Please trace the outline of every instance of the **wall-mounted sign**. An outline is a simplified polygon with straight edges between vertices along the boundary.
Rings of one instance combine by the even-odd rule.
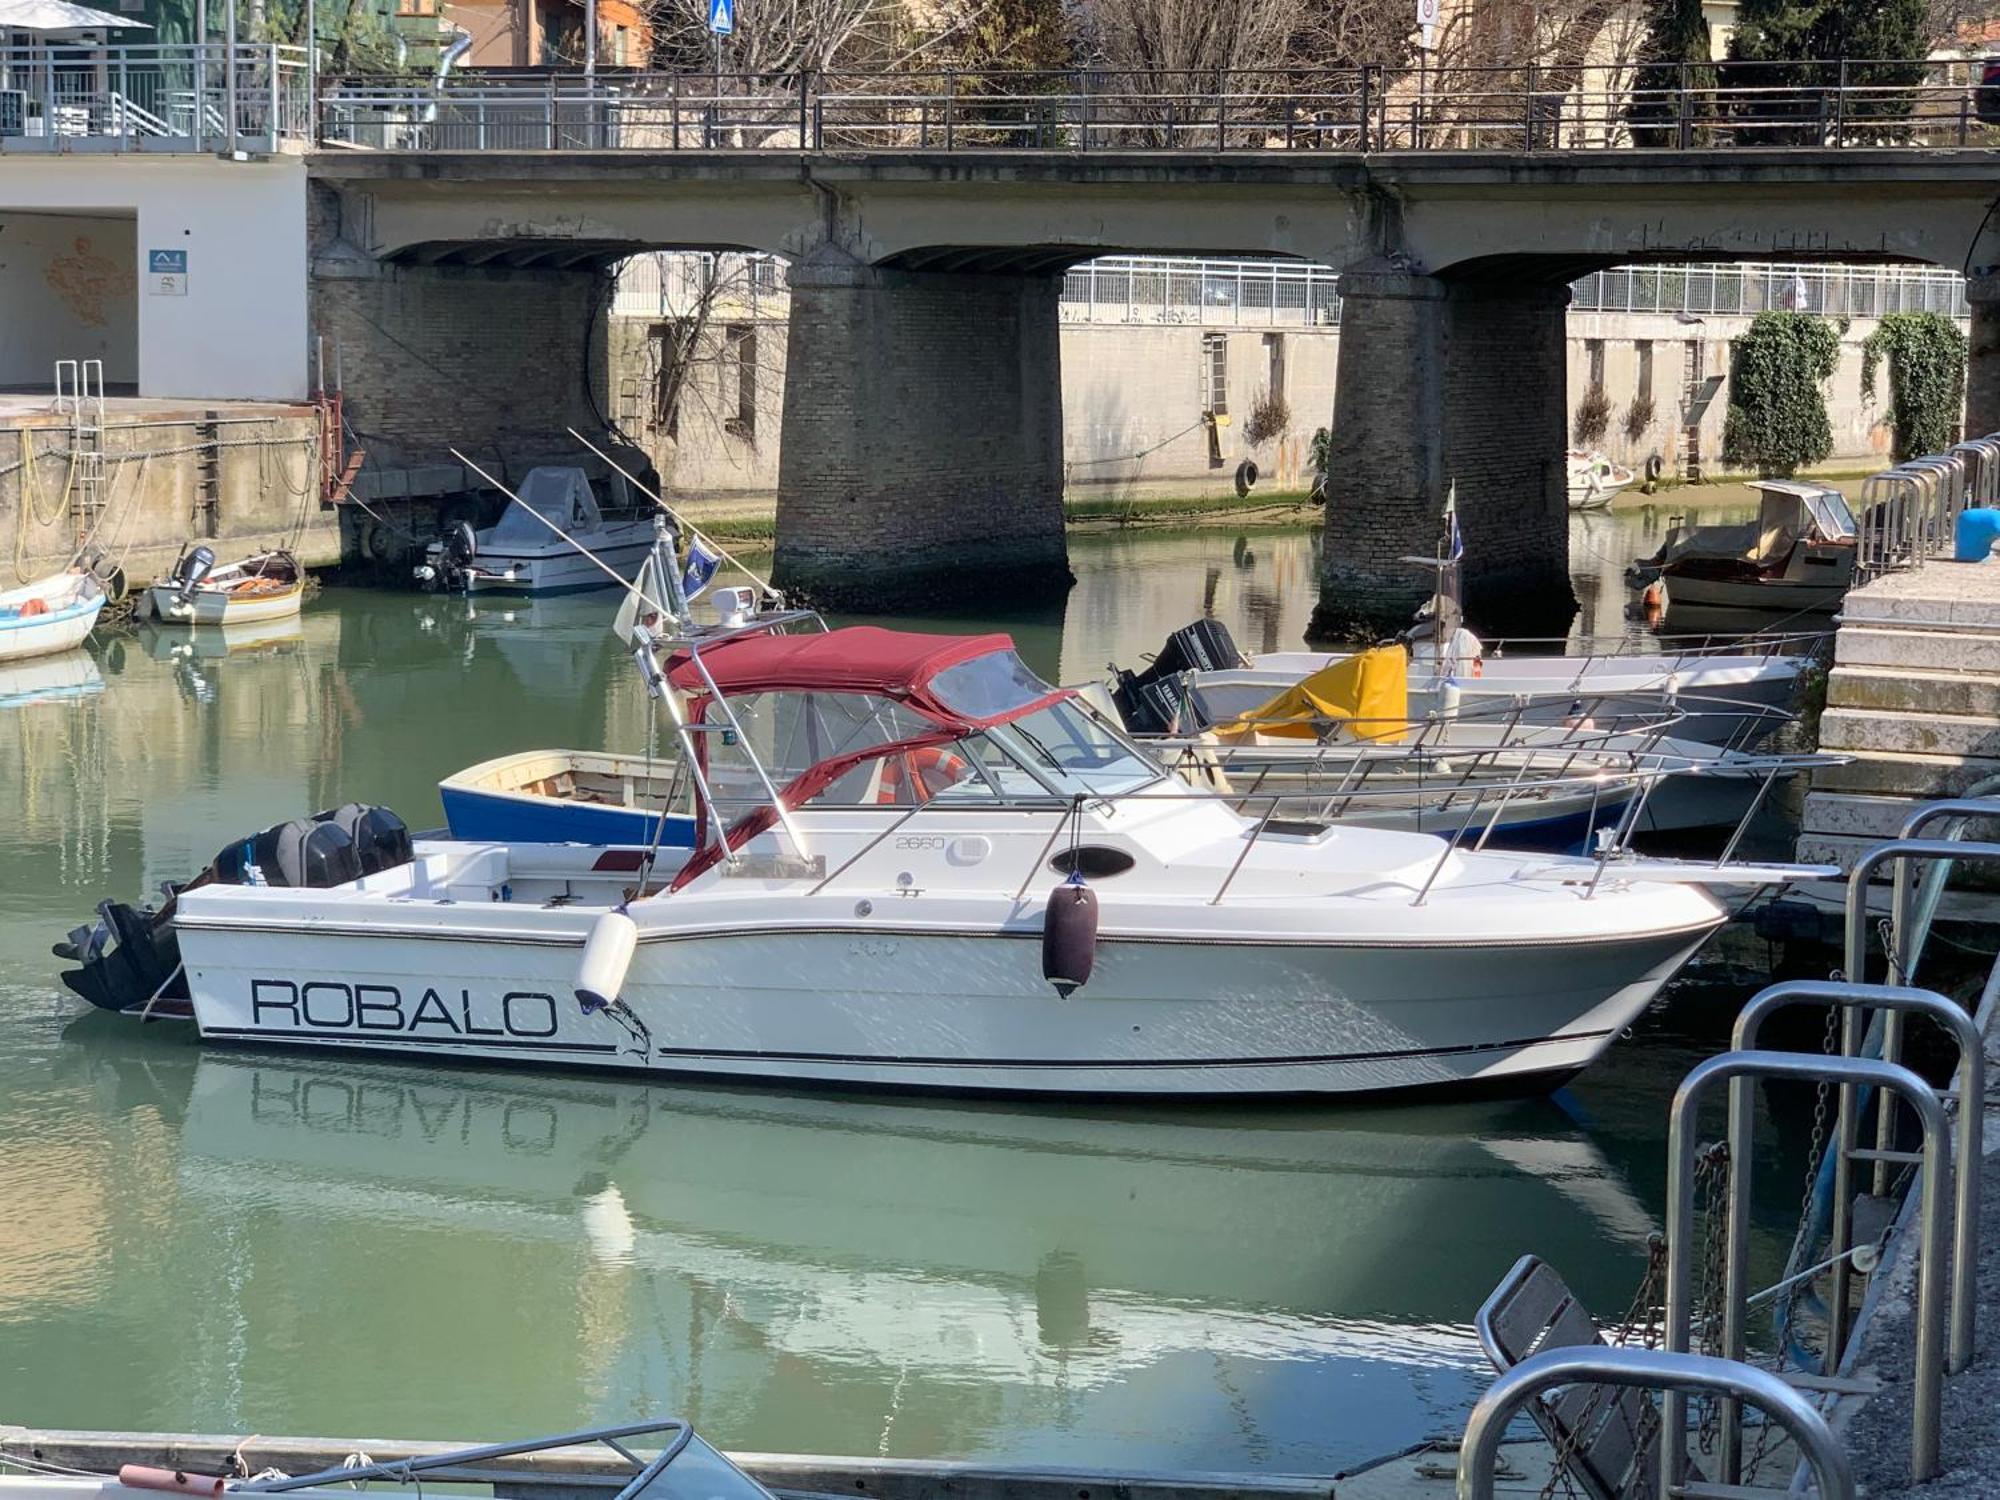
[[[148,250],[148,291],[150,295],[183,296],[187,295],[188,254],[186,250],[155,250]]]

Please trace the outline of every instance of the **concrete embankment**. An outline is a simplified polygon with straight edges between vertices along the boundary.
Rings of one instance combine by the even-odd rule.
[[[84,546],[100,550],[137,585],[167,571],[189,540],[214,541],[225,556],[289,545],[308,566],[326,566],[341,560],[338,514],[320,506],[319,421],[315,407],[299,404],[225,403],[197,405],[124,398],[107,402],[101,428],[79,425],[46,397],[0,397],[0,546],[7,548],[14,577],[29,578],[64,565]]]

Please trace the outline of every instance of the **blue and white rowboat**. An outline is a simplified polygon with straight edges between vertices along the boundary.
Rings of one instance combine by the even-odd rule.
[[[59,653],[77,646],[89,635],[105,603],[105,594],[96,579],[87,573],[66,570],[0,594],[0,662]]]
[[[695,845],[695,825],[687,782],[675,777],[675,762],[636,755],[554,749],[516,753],[483,762],[443,779],[438,787],[451,837],[462,840],[519,843],[572,843],[646,847],[658,840],[663,847],[688,849]]]

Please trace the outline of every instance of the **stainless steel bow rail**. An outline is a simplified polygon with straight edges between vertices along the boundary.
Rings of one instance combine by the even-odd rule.
[[[1990,146],[2000,106],[1971,66],[1829,59],[1819,63],[1730,63],[1727,68],[1587,66],[1156,70],[1093,67],[1060,71],[811,72],[775,77],[632,71],[451,74],[446,80],[353,76],[323,81],[319,125],[324,141],[380,150],[512,150],[1061,152],[1168,151],[1199,153],[1462,151],[1707,151],[1766,145],[1828,148]]]
[[[1776,1376],[1747,1365],[1706,1356],[1638,1348],[1584,1347],[1550,1349],[1529,1357],[1498,1378],[1472,1410],[1462,1440],[1456,1480],[1457,1500],[1493,1500],[1500,1443],[1513,1416],[1528,1402],[1555,1387],[1591,1384],[1664,1391],[1675,1401],[1690,1392],[1712,1392],[1754,1405],[1785,1429],[1816,1476],[1821,1500],[1852,1500],[1855,1492],[1851,1464],[1822,1417],[1802,1395]],[[1786,1493],[1778,1490],[1750,1490],[1685,1481],[1662,1443],[1656,1495],[1731,1500]]]

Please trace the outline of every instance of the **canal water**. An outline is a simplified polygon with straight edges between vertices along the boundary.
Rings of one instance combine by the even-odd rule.
[[[296,620],[233,638],[140,633],[95,642],[89,653],[0,671],[0,1042],[0,1423],[229,1432],[483,1439],[661,1413],[683,1414],[729,1448],[1127,1467],[1329,1472],[1457,1426],[1487,1377],[1468,1324],[1483,1295],[1522,1252],[1544,1254],[1608,1317],[1625,1310],[1661,1212],[1665,1102],[1682,1071],[1717,1044],[1746,975],[1713,958],[1595,1069],[1554,1100],[1360,1109],[1088,1109],[799,1096],[196,1048],[181,1027],[87,1014],[56,985],[48,946],[107,894],[125,898],[194,870],[237,834],[350,798],[389,803],[419,827],[439,821],[435,779],[481,758],[541,745],[640,746],[644,701],[610,634],[606,596],[499,604],[329,588]],[[1075,540],[1077,587],[1062,607],[1023,618],[940,623],[1011,629],[1039,670],[1073,683],[1155,648],[1169,630],[1211,609],[1253,650],[1295,644],[1314,598],[1315,537],[1300,531],[1130,531]],[[1624,629],[1615,568],[1653,543],[1643,518],[1579,522],[1579,586],[1603,631]],[[1799,1189],[1797,1130],[1765,1132],[1774,1165],[1756,1243],[1760,1270],[1781,1259]]]

